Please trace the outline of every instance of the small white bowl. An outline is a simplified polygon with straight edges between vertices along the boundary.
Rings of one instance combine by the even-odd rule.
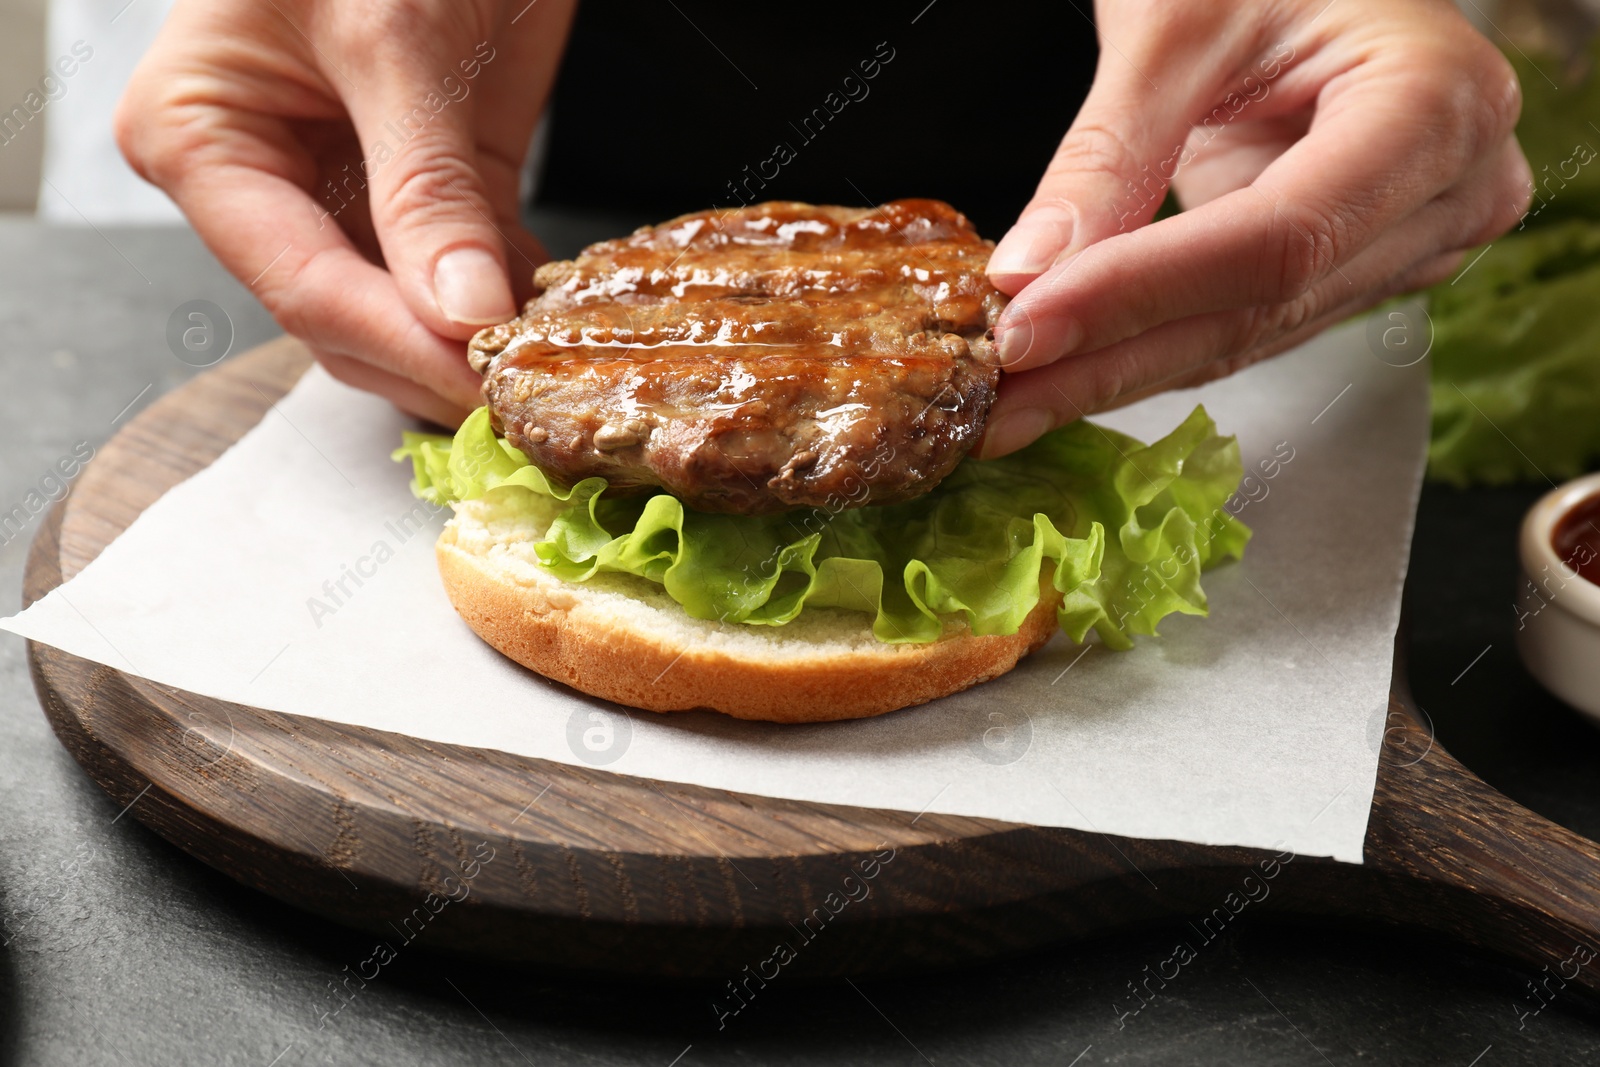
[[[1521,658],[1531,674],[1558,698],[1600,721],[1600,586],[1584,578],[1558,556],[1551,539],[1558,523],[1576,504],[1600,492],[1600,472],[1570,481],[1540,499],[1523,519],[1519,547],[1521,573],[1515,606],[1518,622],[1516,641]]]

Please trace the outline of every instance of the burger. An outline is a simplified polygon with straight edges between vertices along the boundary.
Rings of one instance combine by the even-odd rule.
[[[409,432],[395,457],[412,461],[414,493],[455,512],[436,544],[439,568],[452,605],[481,638],[523,666],[592,695],[653,712],[706,708],[743,718],[799,723],[871,716],[938,698],[1006,673],[1056,632],[1122,649],[1170,613],[1205,614],[1202,569],[1241,552],[1249,533],[1224,507],[1242,475],[1236,441],[1220,435],[1201,407],[1154,445],[1079,420],[998,461],[969,459],[1000,383],[992,330],[1006,302],[984,274],[992,246],[949,204],[903,199],[870,210],[778,202],[688,214],[538,268],[535,295],[518,318],[478,333],[468,349],[487,401],[451,437]]]

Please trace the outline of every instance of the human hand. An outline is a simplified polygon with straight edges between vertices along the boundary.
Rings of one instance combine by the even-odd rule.
[[[467,367],[464,341],[483,325],[505,321],[531,292],[532,268],[548,257],[517,220],[521,163],[552,83],[572,14],[572,0],[371,0],[180,0],[120,102],[115,127],[123,152],[138,172],[171,195],[224,266],[249,286],[287,331],[303,339],[331,374],[349,384],[384,395],[406,411],[452,426],[479,403],[480,377]]]
[[[998,245],[987,269],[996,287],[1015,296],[996,327],[997,349],[1006,372],[979,454],[988,459],[1020,448],[1054,426],[1153,392],[1208,381],[1294,346],[1331,324],[1390,296],[1450,277],[1464,250],[1498,236],[1521,216],[1529,203],[1532,175],[1512,132],[1522,100],[1511,66],[1446,0],[1201,0],[1177,5],[1102,0],[1096,5],[1102,50],[1091,92],[1019,221]],[[1151,224],[1170,182],[1187,211]]]

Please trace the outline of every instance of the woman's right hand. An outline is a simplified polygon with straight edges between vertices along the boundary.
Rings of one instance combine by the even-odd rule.
[[[546,104],[571,20],[574,0],[370,0],[180,0],[121,100],[116,119],[117,139],[133,168],[172,197],[226,268],[249,287],[288,332],[302,339],[335,378],[382,395],[413,413],[453,427],[479,400],[479,377],[467,367],[464,341],[484,325],[507,320],[530,291],[532,268],[548,256],[519,223],[519,176],[531,133]]]

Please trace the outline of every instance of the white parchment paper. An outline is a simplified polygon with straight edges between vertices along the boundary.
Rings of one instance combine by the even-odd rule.
[[[481,644],[446,602],[431,548],[442,518],[423,516],[408,490],[409,469],[387,459],[407,421],[381,400],[345,388],[317,369],[214,465],[167,493],[78,576],[0,627],[183,690],[278,711],[644,776],[787,798],[989,817],[1129,836],[1272,847],[1359,863],[1381,742],[1400,599],[1427,429],[1426,364],[1398,369],[1373,357],[1357,324],[1217,384],[1149,400],[1101,419],[1147,441],[1172,429],[1198,400],[1239,440],[1248,471],[1242,518],[1256,530],[1244,562],[1209,572],[1210,619],[1175,617],[1128,654],[1056,640],[1005,677],[941,701],[866,721],[798,727],[739,722],[706,712],[667,717],[624,710],[541,679]]]

